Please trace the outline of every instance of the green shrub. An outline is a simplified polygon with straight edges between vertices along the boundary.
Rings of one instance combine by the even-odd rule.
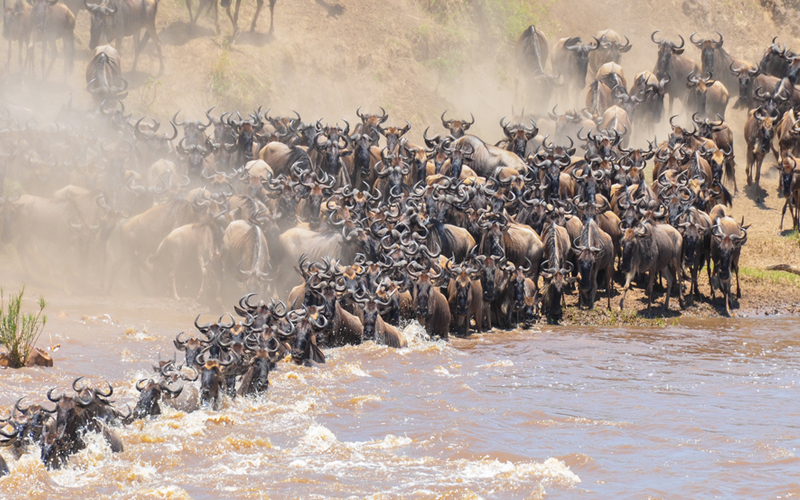
[[[9,296],[7,311],[2,289],[0,289],[0,342],[6,349],[10,367],[17,368],[24,366],[27,359],[46,323],[47,319],[43,312],[47,302],[41,297],[38,302],[39,309],[38,313],[22,313],[21,306],[25,289],[23,287],[19,294]]]

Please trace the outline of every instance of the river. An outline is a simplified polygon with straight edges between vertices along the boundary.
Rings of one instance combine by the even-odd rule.
[[[0,498],[50,499],[71,498],[240,498],[511,499],[548,498],[788,498],[800,496],[800,339],[798,318],[752,319],[687,321],[663,328],[542,327],[527,331],[495,332],[447,342],[423,340],[415,323],[405,329],[413,337],[410,349],[396,350],[370,344],[327,351],[328,364],[304,368],[282,362],[270,376],[271,388],[267,398],[228,401],[222,410],[184,414],[167,408],[159,419],[138,422],[120,431],[126,450],[114,455],[100,438],[91,438],[89,448],[72,457],[71,465],[62,471],[47,471],[33,455],[15,461],[2,449],[13,473],[0,480]],[[181,330],[192,331],[190,311],[171,311],[157,300],[121,305],[107,299],[88,304],[69,298],[54,308],[40,345],[58,344],[55,369],[0,370],[0,407],[8,409],[19,396],[29,395],[24,404],[43,401],[48,387],[67,389],[73,378],[86,374],[96,385],[106,378],[117,388],[113,398],[120,404],[136,402],[135,380],[150,375],[150,362],[172,356],[171,338]]]

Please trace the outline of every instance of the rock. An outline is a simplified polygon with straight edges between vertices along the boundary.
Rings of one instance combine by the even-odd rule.
[[[45,367],[53,367],[53,359],[48,353],[41,349],[36,347],[32,349],[27,358],[25,364],[26,367],[40,366]]]

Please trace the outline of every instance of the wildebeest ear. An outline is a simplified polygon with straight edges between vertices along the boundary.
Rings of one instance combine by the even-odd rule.
[[[324,364],[326,362],[325,357],[321,350],[317,346],[315,341],[312,341],[310,347],[310,359],[316,363],[320,364]]]

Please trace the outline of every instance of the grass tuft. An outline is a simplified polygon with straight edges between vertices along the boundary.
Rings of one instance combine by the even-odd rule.
[[[740,267],[739,271],[741,275],[751,277],[760,280],[782,285],[792,285],[800,287],[800,276],[782,271],[778,271],[766,270],[758,268]]]
[[[47,321],[43,311],[47,305],[43,297],[38,300],[39,311],[35,313],[22,313],[21,308],[25,288],[23,287],[19,294],[10,296],[6,312],[4,296],[0,288],[0,344],[6,348],[10,368],[18,368],[23,367],[31,351],[34,347]]]

